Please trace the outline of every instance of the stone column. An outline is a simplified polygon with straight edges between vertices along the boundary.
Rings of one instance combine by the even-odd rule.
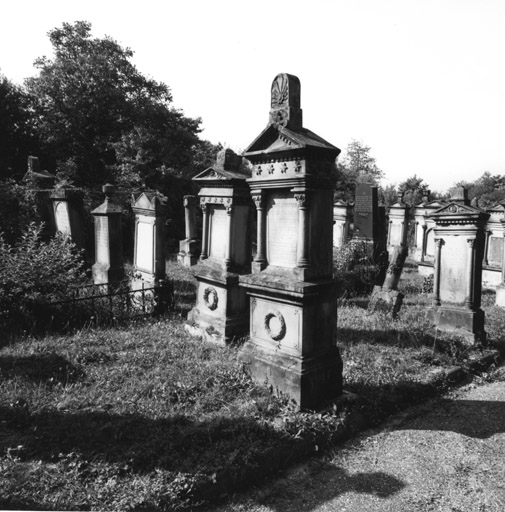
[[[209,218],[208,220],[209,206],[205,203],[201,203],[201,207],[203,215],[202,238],[202,249],[200,257],[202,260],[208,258],[208,230]]]
[[[440,295],[440,273],[441,255],[442,247],[444,243],[443,239],[439,238],[435,238],[435,250],[434,273],[433,296],[433,306],[441,306]]]
[[[255,204],[257,211],[257,249],[256,256],[253,263],[263,269],[267,262],[265,250],[266,248],[266,219],[264,210],[265,204],[265,198],[261,192],[252,192],[252,198]]]
[[[295,194],[295,198],[298,203],[298,234],[297,257],[297,266],[301,268],[306,268],[309,266],[308,251],[308,238],[309,234],[308,229],[308,220],[309,216],[308,205],[309,199],[306,192],[299,194]]]
[[[183,199],[184,209],[185,207],[185,237],[187,240],[196,239],[197,237],[196,207],[196,196],[190,195],[186,195]]]
[[[485,239],[484,254],[483,265],[489,265],[489,259],[488,255],[489,245],[489,240],[492,234],[491,230],[486,230],[485,233]]]
[[[466,293],[467,295],[466,304],[469,309],[473,309],[473,279],[474,273],[475,251],[475,238],[467,239],[467,241],[469,246],[467,263],[468,267],[467,276],[467,286]]]
[[[421,262],[423,262],[425,261],[425,257],[427,246],[427,225],[425,224],[424,223],[422,227],[423,231],[422,248],[421,258]]]
[[[226,206],[227,220],[227,226],[228,236],[226,248],[225,260],[225,264],[226,270],[230,268],[232,262],[233,232],[233,206],[230,202],[230,204]]]

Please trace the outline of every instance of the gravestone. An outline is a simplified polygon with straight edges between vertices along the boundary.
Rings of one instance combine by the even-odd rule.
[[[178,263],[184,266],[189,267],[196,264],[200,256],[201,246],[200,240],[198,240],[197,221],[197,211],[198,201],[196,196],[192,195],[186,195],[183,199],[183,203],[185,211],[185,239],[180,241],[179,246],[179,252],[177,257]]]
[[[347,242],[349,238],[353,215],[353,206],[346,202],[338,201],[333,204],[333,247],[340,247]]]
[[[287,395],[302,408],[315,408],[326,400],[334,398],[342,392],[342,363],[336,343],[336,286],[332,276],[332,255],[333,189],[336,177],[335,160],[340,150],[303,126],[300,104],[300,83],[297,77],[280,73],[272,82],[270,122],[243,154],[253,165],[252,177],[247,180],[256,206],[257,230],[257,250],[250,275],[240,276],[240,282],[250,298],[250,335],[241,352],[241,359],[248,364],[253,379],[261,384],[267,383],[273,390]]]
[[[203,228],[200,261],[193,269],[195,277],[198,282],[196,306],[190,311],[185,327],[191,334],[202,337],[209,341],[221,344],[233,342],[246,333],[248,326],[248,305],[245,290],[239,286],[239,275],[250,272],[251,249],[248,228],[252,204],[246,180],[251,174],[241,169],[242,158],[229,149],[224,149],[217,154],[216,164],[192,178],[200,186],[199,197],[203,215]]]
[[[495,301],[496,305],[500,307],[505,308],[505,243],[502,243],[502,248],[503,246],[504,253],[502,253],[502,265],[501,280],[500,284],[496,287],[496,296]],[[505,218],[501,220],[503,235],[505,238]]]
[[[407,245],[408,223],[409,208],[403,203],[404,202],[401,193],[398,197],[398,201],[389,208],[389,226],[387,238],[387,251],[394,251],[395,247]]]
[[[52,203],[55,227],[55,231],[63,233],[69,236],[79,249],[85,249],[84,231],[83,230],[81,213],[83,208],[82,204],[83,194],[82,189],[68,188],[58,188],[51,191],[49,197]]]
[[[122,216],[121,207],[111,203],[110,199],[114,191],[114,186],[110,184],[106,184],[102,188],[106,200],[98,207],[91,212],[94,217],[95,231],[95,263],[92,267],[92,276],[95,284],[106,284],[111,285],[122,280],[124,276],[122,240],[122,228],[121,224]]]
[[[164,249],[165,233],[165,223],[167,215],[167,197],[155,192],[147,191],[132,198],[132,207],[135,217],[134,258],[133,264],[136,277],[132,282],[133,288],[138,288],[143,281],[151,287],[165,276],[165,253]]]
[[[386,250],[385,243],[385,210],[380,208],[378,202],[378,187],[365,183],[358,183],[356,187],[354,209],[354,219],[353,238],[364,242],[368,245],[371,258],[376,262],[382,257],[382,253]]]
[[[482,262],[484,247],[484,227],[490,215],[479,208],[470,206],[465,188],[459,187],[447,205],[434,212],[430,217],[434,221],[435,251],[433,304],[427,315],[439,329],[460,331],[470,340],[484,343],[487,339],[484,327],[484,313],[481,308],[482,276]]]

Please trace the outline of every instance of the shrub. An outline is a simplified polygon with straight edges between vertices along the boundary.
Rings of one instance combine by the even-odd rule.
[[[85,283],[85,276],[82,259],[75,246],[67,236],[60,234],[45,243],[42,239],[43,224],[30,223],[24,231],[16,245],[9,244],[0,232],[0,325],[6,325],[12,327],[33,328],[39,320],[43,319],[46,312],[48,302],[65,299],[69,287]]]
[[[374,263],[372,257],[372,251],[370,245],[361,241],[352,240],[335,249],[333,254],[334,272],[334,276],[337,281],[340,296],[352,297],[369,294],[379,277],[380,271],[380,265]]]

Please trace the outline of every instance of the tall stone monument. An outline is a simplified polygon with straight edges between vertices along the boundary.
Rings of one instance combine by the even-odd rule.
[[[183,203],[185,211],[185,239],[180,241],[179,246],[179,252],[177,256],[178,263],[184,266],[189,267],[197,263],[200,255],[201,247],[200,239],[198,241],[197,218],[197,211],[198,201],[196,196],[192,195],[186,195],[183,199]]]
[[[484,328],[484,313],[481,308],[482,276],[482,263],[484,247],[484,227],[490,215],[479,208],[470,206],[465,188],[458,187],[448,204],[433,213],[430,217],[435,222],[435,251],[433,305],[428,314],[438,328],[446,330],[457,330],[468,335],[470,341],[486,342],[486,336]]]
[[[135,217],[134,258],[134,271],[140,275],[140,280],[152,286],[165,276],[164,228],[167,215],[167,198],[155,192],[148,191],[140,193],[136,198],[132,197],[132,207]]]
[[[95,263],[92,267],[92,276],[95,284],[106,284],[110,285],[122,280],[124,276],[122,240],[122,228],[121,224],[122,216],[121,208],[117,205],[111,203],[110,199],[114,191],[114,186],[110,184],[106,184],[102,188],[105,195],[105,201],[98,207],[91,212],[94,217],[95,229]]]
[[[240,276],[240,281],[250,298],[250,335],[241,352],[241,359],[248,363],[253,377],[259,383],[268,382],[273,390],[288,395],[302,408],[315,408],[324,401],[338,396],[342,390],[342,363],[336,343],[336,287],[332,275],[333,188],[336,175],[335,160],[340,150],[303,126],[300,104],[300,83],[298,77],[280,73],[272,82],[270,116],[268,125],[245,151],[244,155],[253,165],[252,177],[247,180],[256,206],[257,222],[257,250],[250,275]]]
[[[217,154],[216,164],[192,179],[202,187],[199,192],[200,203],[203,213],[203,228],[200,261],[192,270],[198,282],[197,303],[188,315],[186,328],[190,333],[203,337],[209,341],[222,344],[231,342],[246,334],[248,326],[248,305],[245,290],[239,286],[239,274],[250,273],[251,249],[249,230],[249,221],[252,204],[246,179],[251,175],[241,169],[242,158],[229,149],[224,149]]]

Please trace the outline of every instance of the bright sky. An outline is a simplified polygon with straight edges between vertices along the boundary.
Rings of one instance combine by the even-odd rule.
[[[170,86],[176,106],[189,117],[202,117],[203,138],[243,151],[268,123],[271,82],[278,73],[292,73],[300,79],[304,125],[343,150],[353,138],[370,146],[380,168],[386,172],[386,183],[397,183],[417,173],[433,190],[444,191],[458,180],[474,181],[485,172],[505,175],[505,0],[211,0],[90,0],[79,2],[64,0],[3,0],[0,24],[0,72],[16,83],[37,73],[31,64],[39,55],[53,56],[47,33],[64,22],[91,21],[93,36],[107,35],[135,52],[134,63],[142,73]]]

